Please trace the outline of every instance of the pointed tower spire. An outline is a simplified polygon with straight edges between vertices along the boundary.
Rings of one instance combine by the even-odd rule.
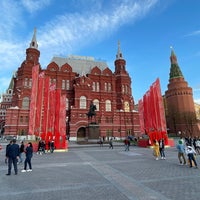
[[[184,78],[180,68],[177,61],[177,58],[172,47],[171,48],[171,54],[170,59],[171,63],[170,74],[170,79],[178,78],[180,77]]]
[[[9,86],[7,90],[7,93],[9,90],[13,90],[14,88],[14,76],[15,72],[14,72],[11,79]]]
[[[118,51],[116,57],[117,61],[119,59],[123,59],[122,54],[120,48],[120,41],[118,41]]]
[[[38,46],[36,38],[36,28],[34,28],[34,32],[32,40],[30,44],[30,48],[38,49]]]

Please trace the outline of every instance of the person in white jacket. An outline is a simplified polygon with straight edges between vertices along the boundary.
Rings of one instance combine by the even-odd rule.
[[[192,168],[192,160],[194,163],[196,168],[198,168],[197,165],[197,163],[194,155],[196,155],[196,152],[191,145],[190,147],[188,143],[186,146],[185,152],[186,150],[186,154],[188,157],[190,165],[190,168]]]

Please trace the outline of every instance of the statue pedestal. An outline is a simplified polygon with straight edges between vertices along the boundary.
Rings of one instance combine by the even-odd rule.
[[[86,128],[87,135],[88,139],[99,139],[100,133],[99,129],[99,125],[95,123],[90,123]]]

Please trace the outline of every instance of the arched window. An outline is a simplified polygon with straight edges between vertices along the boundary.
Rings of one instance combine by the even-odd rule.
[[[80,99],[80,109],[86,109],[86,97],[85,96],[81,96]]]
[[[95,106],[96,104],[96,109],[97,107],[96,111],[99,111],[99,100],[98,99],[94,99],[93,102]]]
[[[106,111],[111,111],[111,101],[110,100],[106,100],[105,104],[106,102]]]
[[[24,97],[22,101],[22,109],[29,109],[29,97]]]
[[[104,83],[104,90],[107,91],[108,89],[107,83]]]

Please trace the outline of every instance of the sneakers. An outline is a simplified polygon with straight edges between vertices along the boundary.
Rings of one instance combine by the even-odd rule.
[[[27,170],[24,169],[20,171],[23,172],[31,172],[32,170],[33,169],[29,169]]]
[[[155,159],[158,160],[158,158]]]

